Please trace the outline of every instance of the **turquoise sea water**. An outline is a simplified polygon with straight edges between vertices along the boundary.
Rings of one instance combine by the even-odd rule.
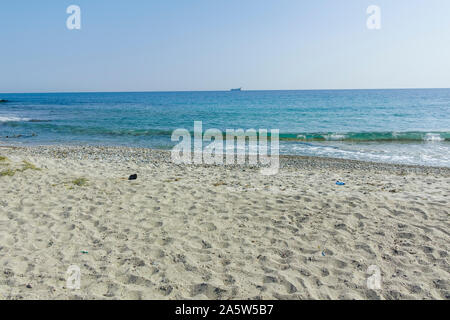
[[[280,129],[280,152],[284,154],[312,155],[364,160],[450,167],[450,89],[417,89],[412,90],[249,91],[235,92],[159,92],[125,93],[60,93],[38,94],[0,94],[0,99],[8,99],[7,103],[0,103],[0,143],[18,145],[72,144],[79,145],[114,145],[138,147],[169,148],[175,144],[169,140],[174,129],[183,128],[193,131],[194,121],[203,121],[203,130],[211,128],[224,129]]]

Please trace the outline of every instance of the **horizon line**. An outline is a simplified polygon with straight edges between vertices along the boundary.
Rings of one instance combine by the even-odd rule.
[[[231,88],[227,90],[159,90],[137,91],[73,91],[46,91],[24,92],[0,92],[0,94],[53,94],[86,93],[176,93],[199,92],[231,92]],[[429,90],[450,89],[450,87],[423,87],[417,88],[405,87],[403,88],[353,88],[331,89],[247,89],[243,89],[238,92],[257,92],[280,91],[360,91],[367,90],[365,91],[388,90]]]

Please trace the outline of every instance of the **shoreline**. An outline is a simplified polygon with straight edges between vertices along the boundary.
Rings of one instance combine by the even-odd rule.
[[[385,170],[391,172],[403,172],[401,171],[432,173],[450,175],[450,167],[409,164],[392,163],[388,162],[379,162],[339,158],[315,156],[292,155],[280,154],[280,168],[295,167],[314,167],[319,166],[331,169],[345,169],[349,166],[354,169],[369,170]],[[127,153],[139,158],[138,161],[144,161],[146,157],[152,154],[158,154],[170,158],[170,150],[153,148],[139,147],[79,145],[40,145],[30,146],[0,145],[0,149],[9,149],[22,150],[26,152],[34,152],[37,154],[48,155],[53,151],[53,155],[59,157],[69,152],[76,153],[87,151],[91,153],[113,156],[114,152],[121,153]],[[260,167],[259,164],[250,166],[246,163],[245,165],[230,165],[224,164],[220,165],[192,164],[187,165],[204,167],[215,166],[234,167],[238,166],[253,167]]]

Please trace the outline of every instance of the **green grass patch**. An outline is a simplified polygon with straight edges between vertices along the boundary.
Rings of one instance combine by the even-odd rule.
[[[16,170],[6,169],[8,170],[5,170],[0,172],[0,176],[14,176],[16,172]]]
[[[36,167],[35,165],[27,161],[22,161],[22,167],[18,169],[7,169],[0,172],[0,176],[13,176],[18,172],[23,172],[27,170],[35,170],[40,171],[41,169]],[[3,166],[8,166],[8,164],[4,163],[4,162],[8,160],[7,158],[2,156],[1,158],[0,156],[0,164]]]
[[[72,184],[73,184],[77,186],[83,186],[87,185],[88,181],[86,178],[79,178],[74,180],[73,179]]]
[[[23,165],[21,170],[19,171],[23,171],[22,172],[26,170],[36,170],[40,171],[41,169],[36,167],[35,165],[27,161],[23,161]]]

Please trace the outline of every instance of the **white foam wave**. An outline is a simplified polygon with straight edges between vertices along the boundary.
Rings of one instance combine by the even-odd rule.
[[[446,140],[439,135],[440,134],[434,133],[427,133],[425,137],[424,138],[425,141],[437,142],[438,141],[444,141]]]
[[[340,134],[329,134],[331,135],[326,135],[325,138],[326,140],[331,141],[337,141],[344,140],[346,137],[346,135]]]
[[[13,117],[8,117],[0,116],[0,122],[14,122],[25,121],[29,121],[31,120],[27,118]]]
[[[450,144],[442,143],[428,143],[406,144],[401,143],[375,144],[345,144],[328,142],[322,143],[305,144],[283,143],[280,144],[280,154],[294,154],[310,156],[316,156],[349,159],[379,162],[408,164],[415,165],[437,166],[450,167]]]

